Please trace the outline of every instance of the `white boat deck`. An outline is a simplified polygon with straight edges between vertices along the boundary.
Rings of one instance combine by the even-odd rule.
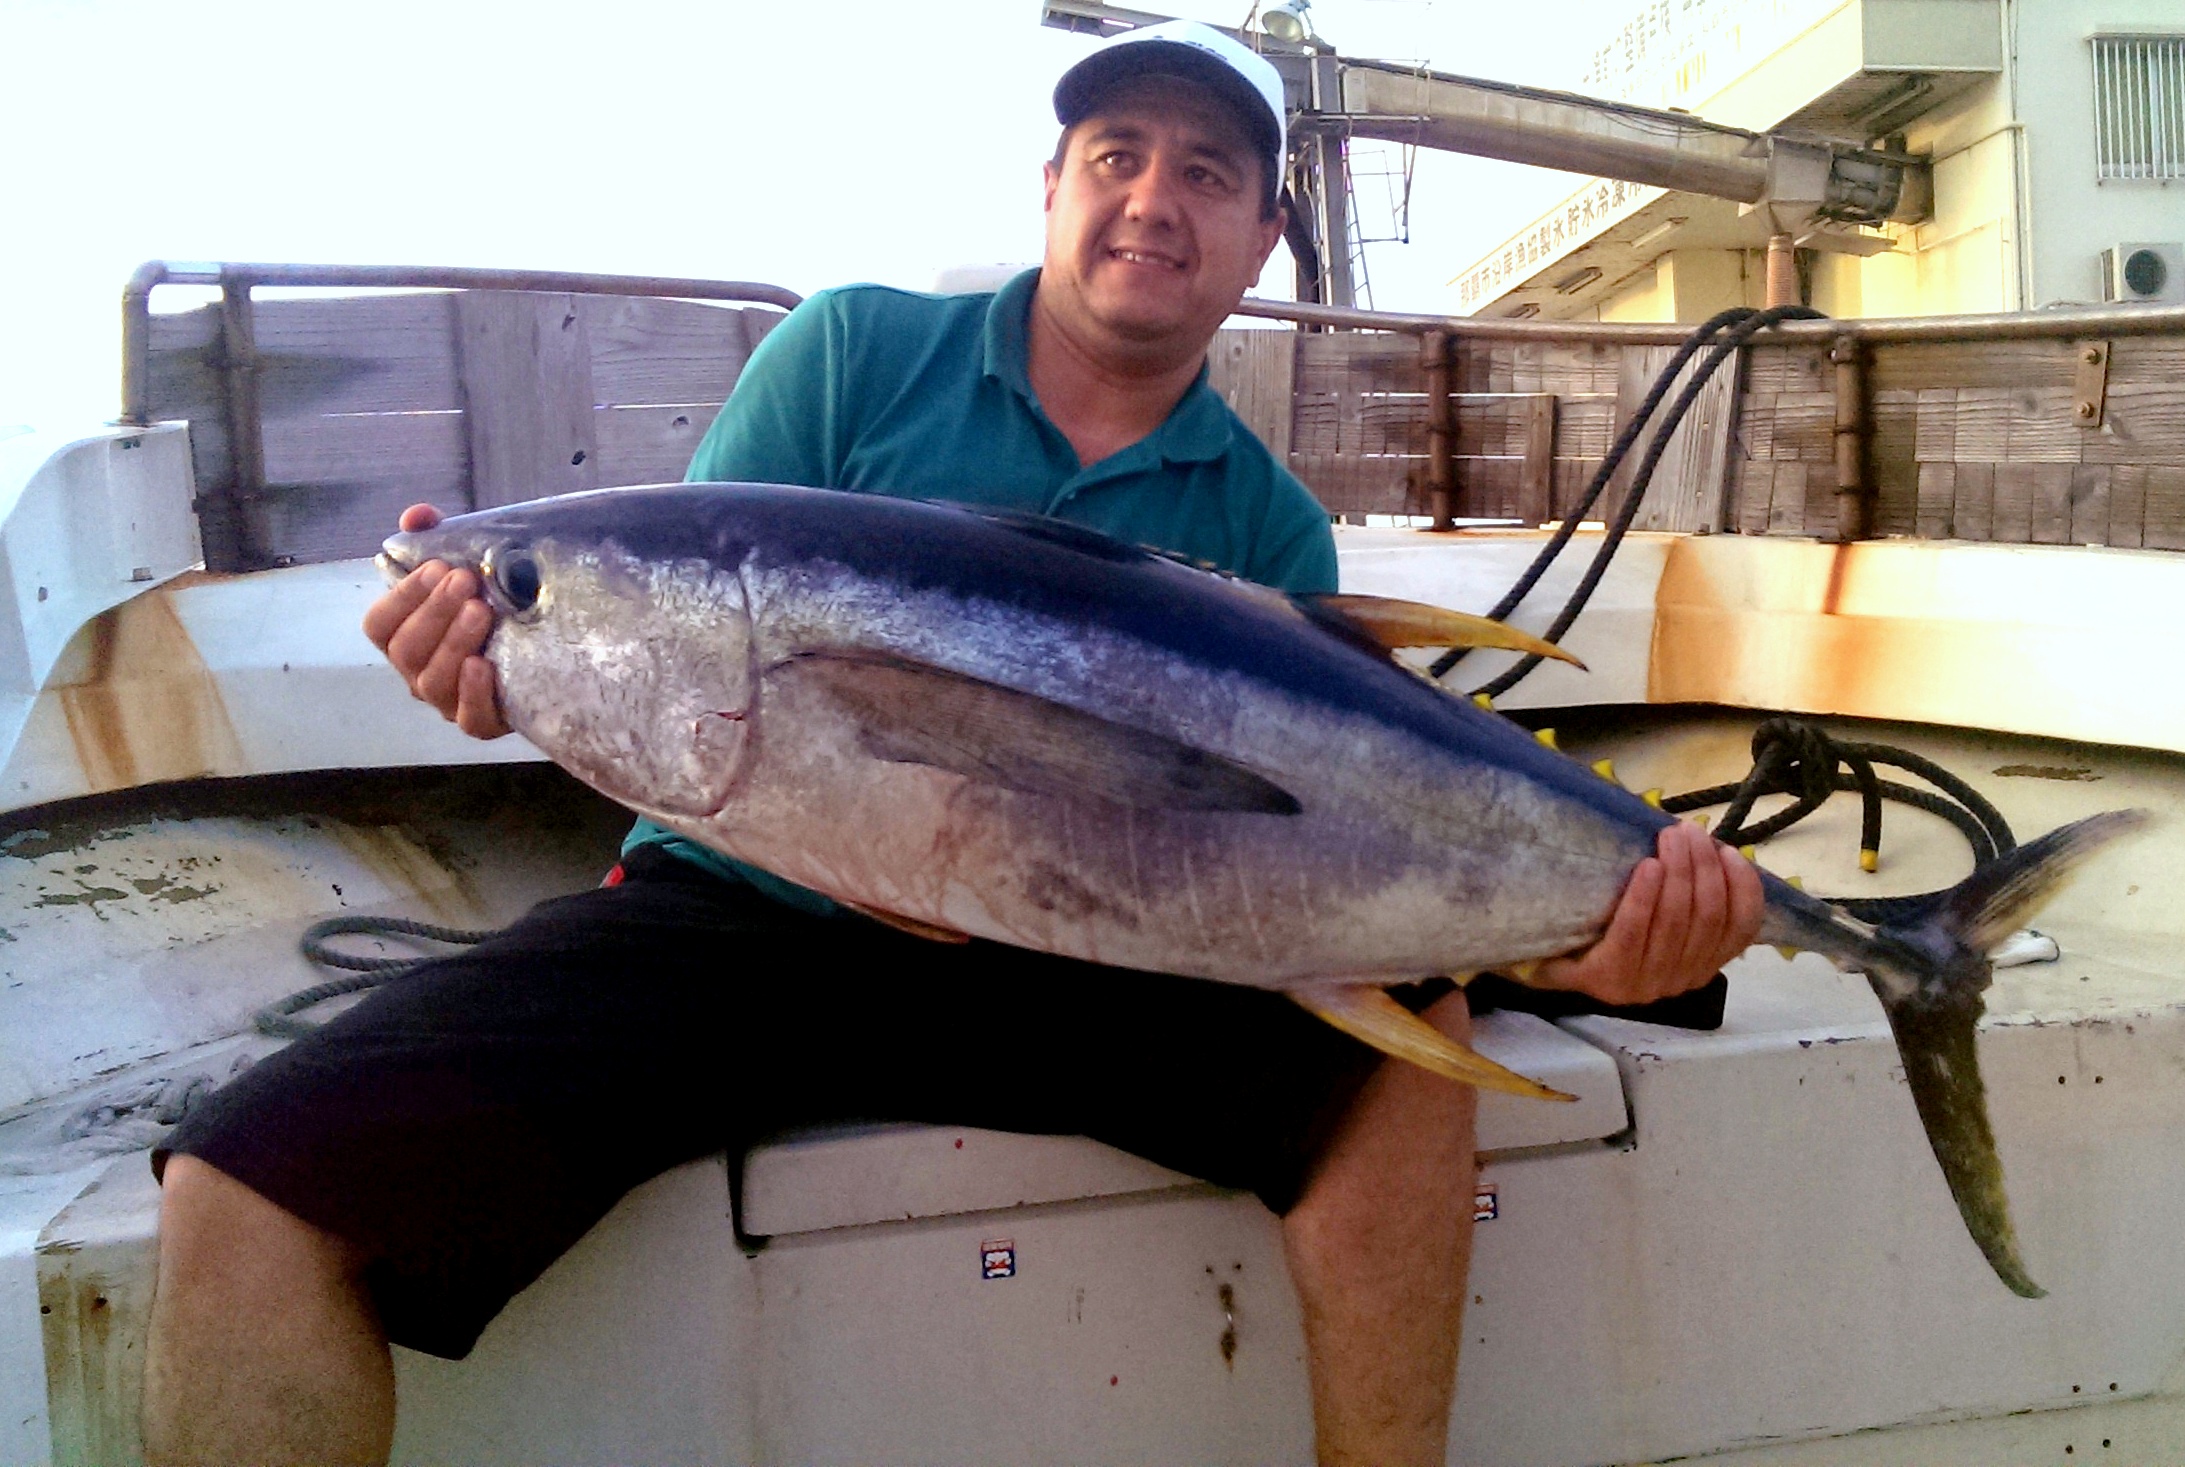
[[[2185,844],[2170,821],[2098,859],[2040,918],[2062,960],[1998,973],[1981,1054],[2025,1257],[2047,1300],[2009,1296],[1967,1240],[1924,1143],[1878,1009],[1859,979],[1760,949],[1735,964],[1727,1023],[1710,1035],[1602,1019],[1491,1018],[1481,1047],[1584,1098],[1567,1108],[1490,1097],[1482,1112],[1482,1207],[1453,1460],[1519,1467],[1699,1456],[1754,1463],[2166,1460],[2185,1432],[2185,1155],[2185,969],[2175,936],[2185,903]],[[526,758],[519,741],[478,747],[408,700],[353,629],[377,577],[353,562],[237,578],[115,583],[82,604],[122,607],[8,664],[15,719],[0,769],[0,807],[23,811],[0,839],[0,1463],[134,1461],[133,1412],[157,1198],[140,1147],[156,1082],[222,1072],[261,1041],[237,1038],[260,1003],[319,979],[292,947],[303,925],[334,910],[395,911],[464,924],[505,921],[535,897],[588,884],[609,859],[620,817],[544,770],[445,767]],[[731,1230],[724,1160],[698,1161],[641,1189],[507,1312],[463,1365],[402,1354],[399,1461],[1303,1463],[1311,1456],[1300,1337],[1275,1225],[1259,1205],[1082,1140],[883,1126],[787,1138],[749,1158],[743,1221],[772,1243],[746,1255]],[[2061,612],[2029,633],[2040,654],[1987,662],[1989,733],[1889,718],[1890,700],[1919,693],[1888,633],[1917,648],[1950,578],[1927,578],[1930,615],[1867,610],[1871,681],[1830,685],[1832,730],[1911,747],[1968,777],[2028,836],[2100,808],[2185,806],[2185,763],[2156,738],[2072,743],[2061,646],[2113,705],[2124,646],[2071,636]],[[1562,744],[1585,759],[1611,754],[1627,784],[1684,789],[1741,775],[1755,712],[1659,704],[1680,636],[1711,625],[1707,586],[1762,584],[1783,624],[1846,613],[1802,603],[1800,572],[1777,584],[1697,574],[1689,560],[1812,550],[1635,538],[1573,642],[1596,674],[1547,669],[1513,705],[1571,706]],[[1969,864],[1958,836],[1933,818],[1891,807],[1880,874],[1858,873],[1849,800],[1766,846],[1762,861],[1823,893],[1878,895],[1945,885]],[[1345,532],[1345,584],[1481,609],[1538,540]],[[2158,625],[2185,565],[2127,553],[1966,548],[1985,596],[2034,563],[2178,566],[2139,624]],[[2166,718],[2166,684],[2135,717]],[[35,580],[10,561],[18,609]]]

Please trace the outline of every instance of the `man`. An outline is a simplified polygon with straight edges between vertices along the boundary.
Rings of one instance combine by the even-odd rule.
[[[1469,1250],[1473,1093],[1365,1050],[1275,995],[968,944],[910,996],[892,979],[916,941],[641,824],[626,847],[621,884],[543,905],[493,942],[399,982],[241,1078],[178,1130],[165,1161],[161,1264],[146,1387],[146,1435],[153,1462],[374,1462],[386,1457],[394,1407],[387,1338],[458,1357],[499,1307],[645,1175],[787,1123],[873,1115],[1091,1135],[1262,1197],[1279,1214],[1305,1321],[1321,1460],[1386,1465],[1443,1460]],[[1281,236],[1282,94],[1271,67],[1216,33],[1181,23],[1125,35],[1069,71],[1056,90],[1063,141],[1047,169],[1045,262],[992,297],[929,298],[865,287],[818,295],[769,336],[692,464],[692,477],[776,480],[1033,509],[1185,552],[1293,591],[1332,590],[1335,558],[1324,514],[1204,386],[1204,351]],[[1543,975],[1613,1002],[1644,1002],[1701,984],[1757,932],[1761,892],[1750,867],[1682,825],[1638,869],[1601,944]],[[505,733],[483,648],[492,620],[470,575],[429,564],[373,606],[365,627],[419,696],[480,738]],[[1017,1017],[1046,1036],[1037,1055],[974,1018],[997,983],[1022,996]],[[1469,1032],[1461,991],[1424,1010],[1451,1037]],[[1203,1074],[1213,1047],[1244,1058],[1224,1074]],[[797,1046],[823,1016],[827,1046]]]

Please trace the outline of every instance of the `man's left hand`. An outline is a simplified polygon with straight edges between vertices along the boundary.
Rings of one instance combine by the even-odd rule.
[[[1533,986],[1581,991],[1614,1006],[1643,1005],[1704,985],[1729,961],[1758,939],[1765,897],[1757,869],[1736,852],[1712,839],[1695,824],[1679,821],[1660,831],[1655,855],[1638,863],[1601,940],[1582,952],[1544,962],[1529,981]]]

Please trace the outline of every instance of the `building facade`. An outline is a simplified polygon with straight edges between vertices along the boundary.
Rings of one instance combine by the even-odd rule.
[[[2131,297],[2185,303],[2185,7],[2177,0],[1654,0],[1589,55],[1579,91],[1758,131],[1803,132],[1910,153],[1931,163],[1934,208],[1920,223],[1828,232],[1800,239],[1799,270],[1806,301],[1833,316],[1875,316],[2003,311]],[[1727,306],[1761,304],[1768,220],[1731,201],[1596,178],[1460,273],[1452,283],[1458,312],[1553,319],[1696,322]]]

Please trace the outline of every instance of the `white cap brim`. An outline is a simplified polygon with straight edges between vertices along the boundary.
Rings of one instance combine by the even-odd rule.
[[[1285,101],[1281,77],[1270,62],[1232,38],[1208,26],[1192,21],[1168,21],[1119,33],[1064,73],[1054,88],[1056,119],[1067,128],[1091,113],[1113,85],[1144,75],[1174,75],[1201,84],[1230,103],[1242,116],[1263,149],[1275,190],[1280,188],[1287,162]]]

